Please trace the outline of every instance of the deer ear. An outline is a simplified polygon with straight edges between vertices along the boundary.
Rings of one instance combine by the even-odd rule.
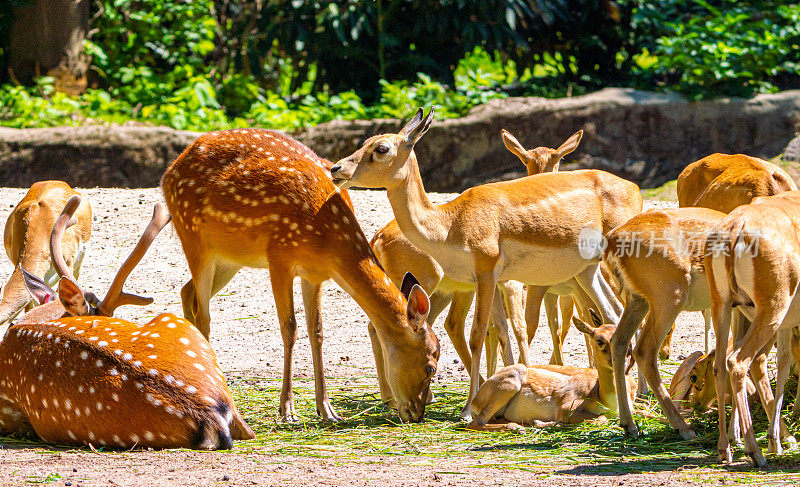
[[[599,327],[603,325],[603,319],[599,313],[593,308],[590,308],[589,311],[592,321],[595,327]]]
[[[430,311],[430,303],[428,295],[419,284],[414,284],[408,296],[407,315],[410,325],[414,331],[418,331],[424,327],[427,318]]]
[[[524,159],[526,155],[526,151],[516,138],[510,133],[503,128],[501,131],[501,136],[504,144],[508,150],[519,158],[524,162]]]
[[[84,294],[77,284],[68,278],[62,277],[58,286],[58,292],[59,298],[67,313],[72,316],[83,316],[88,314],[88,306]]]
[[[577,148],[579,144],[582,137],[583,131],[579,130],[565,141],[555,152],[554,156],[559,159],[572,152]]]
[[[57,293],[51,288],[40,278],[28,272],[20,265],[18,267],[20,271],[27,289],[34,299],[39,305],[45,304],[52,301],[56,298]]]
[[[580,332],[588,335],[593,336],[595,332],[595,330],[592,326],[580,319],[576,316],[573,316],[572,320],[574,325]]]
[[[405,136],[406,140],[405,144],[408,149],[412,148],[416,143],[429,129],[432,123],[434,112],[433,106],[430,110],[428,115],[423,120],[422,116],[424,112],[422,108],[420,108],[414,118],[401,130],[400,135]]]
[[[401,286],[401,292],[406,299],[409,299],[410,292],[414,285],[420,285],[419,281],[415,277],[411,272],[407,272],[404,276]]]

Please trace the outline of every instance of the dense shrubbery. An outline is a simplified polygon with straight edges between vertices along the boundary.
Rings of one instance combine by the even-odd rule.
[[[800,85],[800,5],[770,0],[745,1],[727,0],[558,0],[338,0],[325,2],[288,0],[100,0],[86,49],[92,58],[89,90],[75,98],[53,90],[54,80],[43,76],[34,87],[0,86],[0,125],[23,127],[85,123],[89,120],[112,122],[136,121],[196,130],[255,125],[291,129],[339,118],[407,117],[419,106],[436,104],[442,116],[455,117],[490,99],[523,94],[554,97],[581,93],[609,85],[677,91],[695,98],[768,92]],[[9,7],[0,7],[0,26],[9,21]]]

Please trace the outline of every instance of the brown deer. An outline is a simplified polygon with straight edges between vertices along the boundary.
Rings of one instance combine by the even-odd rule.
[[[321,282],[331,278],[346,290],[364,310],[374,325],[379,376],[385,376],[403,421],[421,421],[439,354],[439,342],[426,321],[430,305],[426,292],[410,277],[402,294],[381,269],[354,215],[348,197],[333,184],[325,162],[300,142],[272,130],[241,129],[208,133],[200,137],[173,162],[162,178],[162,189],[193,278],[181,290],[185,315],[207,338],[210,333],[209,299],[226,285],[242,266],[268,268],[284,343],[284,371],[279,414],[289,422],[296,419],[291,386],[293,351],[296,335],[292,283],[294,277],[300,275],[314,365],[317,410],[325,420],[339,420],[328,399],[322,357],[322,324],[320,314]]]
[[[523,425],[546,426],[556,423],[578,423],[591,419],[605,419],[605,415],[616,411],[617,400],[612,367],[610,341],[617,326],[602,323],[599,315],[590,308],[594,327],[575,317],[571,320],[580,331],[590,337],[595,359],[596,368],[585,368],[557,365],[525,366],[521,364],[505,367],[481,385],[472,403],[473,422],[469,425],[469,429],[490,430],[504,429],[520,430]],[[629,377],[628,389],[629,399],[633,399],[636,383]]]
[[[612,291],[598,271],[599,253],[587,248],[586,242],[599,243],[603,234],[641,211],[642,198],[636,185],[605,172],[591,170],[549,173],[473,187],[445,205],[433,205],[425,193],[413,147],[432,124],[433,110],[425,118],[421,110],[399,133],[372,136],[357,152],[339,161],[331,170],[334,179],[339,185],[385,188],[399,226],[408,240],[439,263],[447,275],[460,282],[476,282],[476,310],[469,346],[472,358],[469,396],[461,417],[469,418],[471,402],[478,388],[480,356],[484,343],[497,281],[516,280],[529,285],[548,286],[576,278],[598,307],[606,322],[615,322],[621,309]]]
[[[13,319],[26,308],[32,308],[33,302],[24,282],[21,268],[42,279],[51,286],[55,284],[57,276],[51,262],[49,248],[49,235],[56,219],[70,197],[77,194],[69,185],[61,181],[42,181],[33,184],[24,197],[11,212],[5,225],[4,238],[6,253],[15,268],[9,280],[3,289],[2,301],[0,301],[0,340]],[[86,245],[91,236],[92,209],[85,199],[75,213],[77,224],[66,231],[63,238],[63,257],[67,265],[78,275]]]
[[[160,314],[148,323],[142,325],[111,317],[117,307],[124,304],[149,304],[153,300],[122,292],[124,281],[144,254],[156,235],[170,221],[161,204],[156,205],[153,218],[136,247],[118,272],[106,297],[98,303],[95,297],[80,290],[63,257],[61,246],[62,236],[80,201],[77,195],[72,197],[53,228],[51,239],[54,266],[61,278],[57,293],[38,277],[23,273],[36,301],[46,303],[25,315],[21,321],[10,328],[0,348],[0,434],[35,434],[50,443],[128,448],[136,447],[169,448],[230,449],[233,439],[249,439],[255,436],[239,415],[214,354],[205,338],[187,321],[170,314]]]
[[[767,463],[756,442],[748,402],[746,383],[749,370],[770,421],[767,435],[769,452],[779,454],[783,451],[781,439],[793,445],[797,442],[783,427],[780,414],[786,381],[791,363],[791,345],[793,328],[800,324],[800,305],[796,299],[800,274],[800,191],[788,191],[773,196],[756,198],[752,203],[735,208],[715,226],[707,241],[705,261],[710,289],[712,314],[716,329],[716,350],[728,350],[727,354],[717,352],[714,363],[720,431],[718,454],[721,461],[732,461],[732,454],[725,426],[726,415],[724,398],[729,378],[735,407],[741,417],[745,451],[760,468]],[[730,347],[731,311],[734,307],[751,324]],[[766,356],[777,341],[777,363],[776,392],[774,397],[766,371]]]

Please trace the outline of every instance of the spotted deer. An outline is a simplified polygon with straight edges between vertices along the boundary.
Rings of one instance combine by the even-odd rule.
[[[598,270],[600,256],[595,252],[582,252],[579,242],[589,235],[592,242],[599,241],[598,237],[642,210],[642,198],[636,185],[605,172],[592,170],[548,173],[502,182],[475,186],[444,205],[433,205],[425,192],[413,147],[433,123],[433,110],[425,118],[421,109],[399,133],[378,135],[369,138],[358,151],[339,161],[331,170],[335,182],[342,186],[355,186],[387,189],[387,195],[400,228],[408,240],[439,263],[446,274],[461,282],[474,282],[476,287],[476,312],[470,336],[469,350],[472,357],[469,395],[461,416],[466,419],[470,417],[470,405],[478,389],[480,361],[496,287],[498,281],[516,280],[529,285],[550,286],[575,277],[595,303],[606,322],[616,322],[621,306]]]
[[[594,310],[590,309],[594,327],[574,316],[573,323],[583,333],[589,337],[594,353],[596,368],[585,368],[557,365],[525,366],[521,364],[505,367],[481,385],[471,406],[473,419],[469,429],[488,430],[522,430],[522,425],[547,426],[557,422],[566,423],[578,423],[591,419],[606,419],[606,414],[616,414],[617,400],[612,367],[610,340],[617,326],[602,323],[602,319]],[[627,389],[631,400],[635,389],[634,379],[627,378],[629,383]]]
[[[35,434],[50,443],[121,448],[145,447],[168,448],[230,449],[233,439],[250,439],[255,436],[239,415],[214,354],[206,339],[187,321],[165,312],[144,325],[113,318],[114,309],[123,304],[148,304],[153,300],[122,292],[124,281],[170,218],[160,203],[156,205],[153,218],[134,250],[119,270],[106,297],[101,302],[79,288],[61,254],[62,236],[80,202],[80,196],[74,195],[54,225],[51,237],[53,260],[57,272],[61,277],[57,293],[35,276],[25,273],[26,283],[37,301],[43,303],[10,328],[0,350],[0,434]]]
[[[32,308],[33,301],[25,285],[21,268],[47,282],[50,286],[54,285],[58,278],[51,261],[49,249],[49,238],[51,230],[59,214],[69,198],[77,193],[67,183],[60,181],[42,181],[33,184],[21,201],[13,209],[6,222],[4,234],[5,251],[15,269],[3,290],[2,301],[0,301],[0,341],[13,319],[23,310]],[[86,247],[91,235],[92,211],[88,201],[84,200],[74,215],[78,223],[66,231],[63,237],[63,257],[67,265],[78,275]]]
[[[402,421],[421,421],[439,355],[439,342],[426,320],[430,306],[428,296],[415,280],[408,280],[403,293],[386,275],[374,255],[354,215],[348,196],[333,184],[325,161],[303,144],[283,134],[269,130],[245,129],[207,133],[199,138],[175,160],[162,177],[162,188],[192,276],[181,292],[185,315],[207,338],[210,333],[209,299],[226,285],[242,266],[268,268],[284,344],[284,368],[279,410],[282,419],[296,421],[291,384],[293,351],[296,335],[292,283],[295,276],[301,277],[304,303],[313,357],[317,410],[324,420],[337,421],[341,419],[330,404],[326,389],[322,351],[322,321],[320,315],[320,291],[322,282],[331,278],[355,299],[371,320],[379,375],[385,377]]]

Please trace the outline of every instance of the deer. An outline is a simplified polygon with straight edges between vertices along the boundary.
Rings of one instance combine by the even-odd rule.
[[[15,269],[3,289],[3,294],[0,303],[0,341],[13,319],[23,310],[32,308],[33,302],[24,282],[22,268],[42,279],[52,287],[58,279],[50,259],[49,244],[49,235],[56,219],[70,197],[77,194],[67,183],[60,181],[41,181],[33,184],[23,198],[13,209],[6,222],[4,233],[5,251]],[[65,232],[63,239],[64,260],[77,277],[85,253],[85,249],[91,235],[92,211],[89,202],[84,200],[74,215],[78,223]]]
[[[118,448],[158,448],[231,449],[234,439],[251,439],[256,437],[238,413],[214,353],[209,344],[191,323],[168,313],[162,313],[143,325],[112,317],[116,308],[125,304],[146,305],[153,300],[123,292],[124,282],[170,217],[160,202],[155,206],[153,218],[133,251],[117,273],[105,298],[101,302],[92,294],[81,290],[63,256],[62,240],[66,227],[78,220],[72,216],[81,204],[80,195],[72,195],[54,225],[50,238],[53,263],[60,278],[56,292],[45,281],[23,270],[22,275],[34,299],[41,304],[8,329],[6,338],[0,344],[0,434],[35,434],[47,443]]]
[[[333,184],[327,162],[301,143],[279,132],[258,129],[234,129],[203,134],[168,167],[160,183],[192,276],[181,292],[185,317],[207,338],[210,334],[209,300],[243,267],[268,268],[284,345],[284,367],[279,412],[284,421],[297,421],[292,392],[293,349],[296,337],[292,282],[295,276],[300,276],[313,359],[317,410],[325,421],[341,421],[328,399],[322,355],[323,332],[320,311],[321,284],[330,278],[343,288],[367,314],[374,328],[370,329],[379,377],[385,377],[402,421],[420,421],[423,417],[431,380],[435,373],[440,350],[438,340],[426,320],[430,309],[429,297],[411,274],[400,289],[384,273],[355,217],[348,195]]]
[[[424,289],[430,294],[431,306],[429,321],[433,322],[443,309],[450,303],[450,309],[445,320],[444,327],[466,369],[471,371],[471,358],[465,334],[465,320],[475,292],[474,283],[464,283],[456,281],[445,274],[440,265],[431,257],[418,249],[404,236],[395,219],[375,233],[370,243],[378,259],[394,283],[399,285],[405,273],[409,271],[420,280]],[[532,322],[534,334],[538,324],[540,305],[535,307],[535,321],[523,314],[522,290],[512,281],[499,288],[504,292],[494,294],[492,323],[497,327],[497,333],[503,352],[504,365],[510,365],[513,361],[508,344],[508,331],[505,322],[508,315],[518,344],[519,362],[526,365],[530,363],[528,348],[533,335],[529,334]],[[577,149],[583,131],[578,131],[556,149],[540,147],[527,151],[510,132],[501,129],[501,136],[505,145],[526,167],[528,175],[557,171],[561,158]],[[487,376],[493,375],[496,370],[495,343],[486,342],[487,358]],[[558,307],[558,296],[546,294],[547,310],[551,310],[550,304]],[[553,362],[561,357],[560,347],[554,346]],[[557,315],[549,322],[558,328]],[[564,341],[557,331],[553,337],[559,337],[558,344]],[[529,293],[528,306],[531,310],[531,298]],[[527,326],[523,322],[523,316],[527,317]],[[572,314],[572,302],[568,312]]]
[[[603,260],[620,283],[626,298],[625,307],[612,341],[615,384],[619,391],[626,386],[624,359],[634,333],[641,332],[632,353],[641,373],[640,380],[645,380],[652,390],[671,426],[676,429],[684,439],[692,439],[697,435],[682,417],[663,384],[657,366],[658,354],[680,311],[698,311],[710,308],[708,287],[703,259],[706,238],[716,224],[722,220],[724,213],[705,208],[679,208],[664,210],[649,210],[634,217],[608,234]],[[618,394],[620,426],[631,436],[638,436],[638,429],[632,417],[632,404],[625,394]]]
[[[575,277],[597,305],[604,320],[615,323],[621,306],[598,270],[599,252],[587,249],[586,241],[600,243],[603,234],[642,210],[642,198],[636,185],[605,172],[592,170],[546,173],[514,180],[474,186],[444,205],[433,205],[425,192],[414,150],[415,144],[432,125],[433,109],[425,118],[421,108],[412,120],[399,132],[372,136],[354,153],[338,161],[331,169],[334,182],[341,187],[385,188],[399,226],[406,238],[419,249],[436,260],[447,275],[461,282],[474,282],[476,289],[476,311],[470,335],[469,350],[472,357],[469,396],[460,417],[469,421],[472,401],[478,389],[480,361],[497,282],[514,280],[531,285],[547,286],[560,283]]]
[[[791,363],[791,345],[793,328],[800,324],[799,305],[796,300],[800,268],[800,236],[797,229],[800,224],[800,191],[788,191],[771,196],[755,198],[750,204],[737,207],[717,224],[707,238],[705,259],[711,298],[712,318],[716,327],[716,350],[727,353],[716,353],[714,365],[720,434],[717,446],[719,461],[732,462],[730,440],[723,426],[726,419],[724,397],[729,379],[734,403],[741,421],[744,439],[744,450],[758,467],[766,467],[766,460],[756,442],[748,401],[746,383],[748,369],[770,420],[767,433],[769,453],[779,454],[783,452],[782,440],[795,447],[797,441],[785,429],[780,415],[786,381]],[[751,324],[740,338],[729,344],[731,329],[731,311],[734,307]],[[773,395],[766,369],[766,356],[777,343],[777,364],[776,391]]]
[[[773,195],[778,193],[797,189],[794,182],[785,170],[765,160],[741,154],[728,154],[714,153],[686,166],[677,179],[678,207],[704,207],[727,213],[739,206],[750,203],[755,197]],[[705,352],[710,353],[710,310],[703,310],[705,325]],[[668,356],[671,332],[665,343],[665,351]]]
[[[572,318],[573,325],[590,338],[594,353],[596,368],[585,368],[557,365],[525,366],[521,364],[505,367],[484,382],[480,387],[471,405],[473,421],[467,429],[524,431],[524,424],[539,427],[551,426],[557,422],[573,424],[592,419],[607,421],[606,415],[614,414],[617,407],[617,394],[615,390],[610,341],[617,326],[603,323],[602,318],[591,308],[590,313],[595,326],[590,325],[576,317]],[[632,378],[628,378],[628,394],[631,401],[636,387]]]

